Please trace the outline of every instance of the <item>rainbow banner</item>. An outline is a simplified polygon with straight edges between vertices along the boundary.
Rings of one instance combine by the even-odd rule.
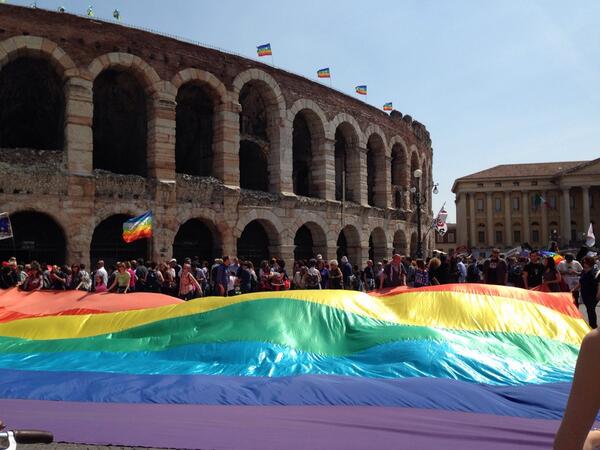
[[[257,46],[257,53],[259,57],[268,56],[272,55],[272,52],[271,48],[270,43],[268,43],[263,45]]]
[[[391,111],[393,110],[393,106],[392,102],[388,102],[383,105],[383,110],[386,111]]]
[[[540,250],[542,251],[539,251],[539,255],[543,258],[550,257],[552,257],[555,262],[555,264],[557,264],[561,262],[565,259],[563,256],[558,253],[548,251],[544,250]]]
[[[498,286],[459,284],[369,294],[342,290],[264,292],[223,298],[211,297],[184,302],[157,294],[85,294],[5,291],[0,297],[0,404],[5,422],[21,420],[32,426],[52,429],[59,441],[130,445],[186,448],[243,447],[250,438],[255,448],[281,448],[281,442],[294,441],[285,448],[308,448],[308,439],[323,435],[318,423],[338,423],[345,433],[328,433],[317,448],[351,448],[360,448],[361,439],[371,439],[361,447],[383,448],[381,427],[391,427],[394,439],[410,438],[416,448],[433,448],[441,432],[446,448],[485,448],[485,439],[496,439],[490,448],[531,448],[515,444],[546,419],[551,429],[562,416],[580,344],[589,328],[573,304],[570,293],[554,294]],[[168,440],[140,431],[144,425],[151,428],[159,414]],[[355,429],[356,418],[380,432]],[[490,425],[475,439],[473,424]],[[121,419],[128,425],[135,416],[142,425],[114,426]],[[498,429],[504,429],[507,446],[502,446]],[[530,439],[551,439],[540,432]],[[438,424],[451,418],[446,430]],[[62,295],[79,296],[57,302]],[[190,417],[205,417],[196,424]],[[112,423],[111,434],[102,433]]]
[[[358,85],[360,86],[356,86],[355,89],[356,93],[360,94],[361,95],[367,95],[367,86],[365,85]]]
[[[152,237],[152,232],[153,216],[152,211],[147,211],[146,213],[128,220],[123,223],[123,239],[127,244],[139,239],[148,238]]]
[[[324,68],[319,70],[318,69],[317,74],[318,78],[329,78],[331,77],[329,68]]]

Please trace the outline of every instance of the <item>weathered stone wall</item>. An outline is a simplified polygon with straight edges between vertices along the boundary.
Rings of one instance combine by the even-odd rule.
[[[88,261],[91,236],[98,223],[114,214],[138,214],[151,208],[156,216],[156,229],[151,246],[153,259],[169,257],[176,232],[188,219],[199,218],[210,226],[222,254],[236,254],[236,241],[247,224],[257,219],[268,232],[272,253],[292,259],[295,232],[307,223],[316,245],[327,258],[335,257],[337,239],[342,228],[351,229],[353,260],[366,259],[371,235],[379,257],[390,253],[394,247],[409,252],[407,243],[414,242],[415,216],[408,194],[411,183],[411,161],[417,160],[426,177],[424,187],[431,186],[432,149],[428,131],[422,124],[396,111],[389,115],[358,100],[308,79],[244,58],[124,26],[44,10],[0,5],[0,67],[21,56],[41,57],[50,61],[64,81],[65,103],[65,142],[63,152],[0,149],[0,210],[12,213],[25,210],[47,212],[65,230],[68,259]],[[147,144],[147,177],[124,175],[93,169],[93,81],[107,68],[131,72],[140,82],[148,99]],[[175,173],[176,97],[180,87],[191,81],[209,89],[216,100],[213,118],[213,177],[195,177]],[[269,112],[269,193],[239,189],[240,92],[249,81],[262,87]],[[313,129],[313,178],[318,198],[299,197],[292,193],[292,138],[294,117],[305,112]],[[347,181],[358,203],[335,201],[335,133],[339,125],[353,130],[351,177]],[[367,169],[367,143],[374,137],[381,149],[376,152],[375,194],[377,207],[368,206]],[[392,186],[392,148],[397,156],[394,170],[402,184]],[[431,223],[430,206],[423,216],[423,224]],[[393,191],[403,193],[397,209]]]

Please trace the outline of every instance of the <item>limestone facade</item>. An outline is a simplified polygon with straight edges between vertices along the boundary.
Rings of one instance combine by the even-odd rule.
[[[429,134],[422,124],[395,110],[390,116],[362,102],[313,81],[244,58],[140,30],[70,15],[0,4],[0,72],[12,62],[24,58],[47,60],[62,80],[64,96],[64,147],[59,149],[0,148],[0,212],[33,212],[49,216],[64,235],[65,261],[91,261],[90,248],[95,231],[107,219],[115,215],[136,216],[151,208],[155,217],[155,230],[146,255],[157,261],[170,257],[182,225],[196,218],[211,234],[211,255],[237,254],[241,236],[249,224],[257,222],[268,237],[268,253],[291,261],[298,245],[295,241],[299,229],[304,226],[310,231],[313,253],[320,253],[326,258],[335,258],[341,245],[352,261],[362,264],[369,254],[378,259],[390,256],[393,250],[408,253],[416,249],[416,219],[408,192],[414,180],[410,174],[419,167],[423,172],[423,190],[432,185],[432,149]],[[99,78],[108,71],[131,74],[144,89],[146,114],[144,175],[101,170],[95,166],[96,134],[94,89]],[[194,176],[176,171],[177,110],[179,89],[191,84],[211,92],[211,161],[210,176]],[[240,147],[243,136],[239,122],[243,114],[240,95],[247,86],[258,90],[265,107],[268,188],[263,191],[240,188]],[[309,162],[310,196],[295,194],[295,152],[294,121],[300,113],[306,118],[310,134],[312,156]],[[341,129],[345,133],[344,182],[348,193],[343,201],[336,198],[336,149]],[[425,227],[433,220],[430,201],[422,218]]]
[[[534,247],[540,248],[548,246],[549,241],[556,240],[562,248],[581,246],[590,223],[594,224],[596,234],[600,229],[600,158],[590,161],[576,161],[549,163],[502,165],[460,178],[455,181],[452,191],[456,194],[457,226],[457,245],[465,245],[471,248],[488,249],[493,247],[506,248],[515,247],[525,242]]]

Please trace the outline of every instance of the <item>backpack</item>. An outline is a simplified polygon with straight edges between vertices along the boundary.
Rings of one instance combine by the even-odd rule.
[[[306,277],[305,288],[310,289],[316,289],[320,287],[319,278],[315,273],[312,274],[309,272]]]
[[[159,292],[160,290],[160,285],[155,271],[153,270],[149,270],[147,274],[146,280],[145,287],[148,292]]]

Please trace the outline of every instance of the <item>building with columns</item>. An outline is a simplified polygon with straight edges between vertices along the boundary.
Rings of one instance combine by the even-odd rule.
[[[452,190],[456,196],[457,226],[457,245],[466,245],[470,248],[484,249],[493,247],[510,248],[526,242],[533,247],[547,247],[549,240],[556,240],[562,248],[578,246],[585,240],[583,236],[591,223],[600,224],[600,158],[590,161],[576,161],[529,164],[513,164],[501,165],[459,178],[454,183]]]
[[[416,250],[416,216],[409,192],[417,181],[428,199],[421,217],[425,228],[431,221],[432,151],[430,135],[424,125],[397,111],[386,113],[323,84],[250,59],[143,30],[71,14],[0,4],[0,211],[10,213],[16,240],[0,240],[0,259],[16,253],[20,260],[38,259],[42,262],[94,262],[98,259],[128,259],[142,256],[158,260],[172,257],[195,256],[208,260],[225,253],[256,261],[275,256],[290,260],[320,253],[328,259],[347,254],[353,262],[362,264],[367,257],[382,259],[396,251],[406,253]],[[121,238],[122,222],[151,209],[154,214],[154,237],[125,245]],[[412,175],[418,168],[424,174],[418,182]]]

